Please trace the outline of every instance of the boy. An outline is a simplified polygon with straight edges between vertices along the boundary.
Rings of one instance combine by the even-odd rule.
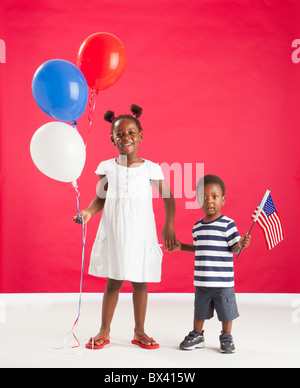
[[[221,215],[221,209],[226,200],[224,183],[220,178],[214,175],[206,175],[197,184],[197,197],[201,207],[206,216],[195,224],[193,228],[193,234],[194,244],[184,244],[177,240],[175,250],[180,250],[188,252],[195,252],[195,270],[194,274],[195,296],[194,323],[194,330],[190,332],[180,344],[180,349],[187,350],[204,347],[204,333],[203,328],[205,320],[212,318],[215,309],[219,319],[222,323],[222,331],[220,337],[220,352],[225,353],[231,353],[235,351],[233,339],[231,335],[232,321],[239,316],[234,290],[233,254],[238,253],[242,247],[247,248],[251,242],[248,234],[240,238],[234,221],[226,216]]]

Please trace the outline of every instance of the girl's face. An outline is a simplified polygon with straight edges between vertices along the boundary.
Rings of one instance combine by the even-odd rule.
[[[120,155],[128,155],[137,154],[138,147],[143,138],[143,134],[139,130],[136,125],[134,121],[129,119],[120,119],[115,123],[112,136],[111,137],[112,142],[118,149]]]

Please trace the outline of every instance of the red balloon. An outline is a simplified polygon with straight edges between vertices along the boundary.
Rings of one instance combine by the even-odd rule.
[[[120,39],[113,35],[108,33],[95,33],[86,38],[80,47],[77,58],[77,64],[85,77],[88,85],[93,89],[100,91],[108,88],[118,81],[125,69],[127,58],[126,50]]]

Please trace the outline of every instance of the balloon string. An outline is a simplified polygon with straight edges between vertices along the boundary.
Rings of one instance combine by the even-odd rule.
[[[88,121],[89,119],[89,125],[86,137],[85,146],[86,148],[87,146],[88,139],[90,132],[91,128],[93,124],[93,117],[96,105],[96,101],[98,94],[98,90],[92,89],[90,89],[89,108]]]
[[[80,343],[76,336],[75,335],[74,331],[77,326],[78,325],[81,311],[82,294],[83,282],[84,265],[85,259],[85,248],[86,238],[87,228],[85,224],[84,223],[84,219],[82,214],[80,211],[80,204],[79,199],[80,193],[78,187],[77,181],[75,181],[72,183],[75,190],[77,206],[78,217],[82,224],[82,239],[83,243],[82,248],[82,260],[81,271],[80,290],[78,308],[78,314],[73,326],[72,331],[73,336],[77,342],[78,345],[71,347],[73,348],[80,347]]]
[[[82,214],[80,211],[80,207],[79,198],[80,194],[77,181],[76,180],[71,183],[75,190],[77,206],[77,215],[82,224],[82,239],[83,243],[82,248],[82,257],[81,272],[80,289],[78,305],[78,311],[76,319],[70,331],[65,338],[61,347],[55,348],[53,349],[65,349],[68,340],[71,334],[77,343],[77,344],[71,347],[72,349],[80,347],[80,342],[75,334],[75,330],[78,325],[80,317],[81,311],[82,298],[83,280],[84,267],[85,257],[85,250],[87,230],[87,225],[84,224],[84,219]]]
[[[82,239],[83,243],[82,248],[82,261],[81,272],[80,289],[78,307],[78,312],[77,317],[74,323],[72,328],[68,334],[65,338],[61,347],[54,349],[64,349],[68,339],[72,335],[78,344],[73,346],[72,345],[72,349],[80,347],[80,342],[75,334],[75,330],[78,325],[80,317],[81,310],[82,294],[83,278],[85,257],[85,246],[87,230],[87,226],[84,223],[83,215],[80,211],[79,197],[80,195],[78,184],[80,178],[79,176],[78,180],[73,181],[72,185],[74,188],[76,196],[77,208],[77,215],[82,224]],[[96,98],[98,94],[98,90],[90,89],[89,108],[89,112],[88,116],[89,124],[85,144],[85,149],[87,146],[88,139],[93,122],[93,117],[96,105]],[[78,131],[76,119],[70,123],[72,127]]]

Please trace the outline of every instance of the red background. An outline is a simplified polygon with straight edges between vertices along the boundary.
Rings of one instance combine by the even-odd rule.
[[[0,292],[79,292],[81,259],[81,228],[71,222],[77,207],[72,185],[51,180],[38,171],[31,160],[29,149],[31,137],[40,126],[53,120],[40,110],[32,97],[31,83],[34,72],[45,61],[56,58],[65,59],[75,63],[78,49],[85,38],[95,32],[110,32],[121,39],[126,48],[128,61],[124,74],[115,85],[99,94],[87,151],[87,161],[80,181],[81,207],[86,207],[95,195],[97,178],[93,172],[100,161],[116,156],[116,151],[110,142],[109,126],[102,118],[106,109],[114,109],[118,113],[127,113],[132,102],[141,105],[144,110],[141,120],[144,131],[144,141],[139,150],[139,156],[160,163],[205,163],[205,173],[213,173],[222,177],[227,187],[227,200],[223,213],[235,220],[242,235],[251,227],[251,215],[267,188],[271,188],[274,201],[283,223],[286,237],[274,250],[267,251],[262,231],[257,225],[253,230],[251,245],[235,263],[236,292],[299,292],[300,256],[298,247],[299,189],[299,138],[300,65],[292,62],[292,42],[300,37],[300,6],[298,1],[279,1],[157,0],[45,1],[1,0],[0,38],[6,42],[6,64],[0,64],[1,218]],[[193,254],[176,252],[164,254],[162,283],[148,286],[151,292],[193,292]],[[202,215],[201,210],[185,210],[186,198],[177,199],[176,229],[178,238],[185,242],[192,242],[191,231],[193,225]],[[87,275],[90,252],[100,218],[99,214],[89,223],[84,281],[84,291],[103,291],[105,281]],[[154,203],[159,237],[164,223],[163,200],[155,198]],[[87,109],[78,122],[78,128],[84,139],[88,128]],[[122,291],[130,291],[127,283]]]

